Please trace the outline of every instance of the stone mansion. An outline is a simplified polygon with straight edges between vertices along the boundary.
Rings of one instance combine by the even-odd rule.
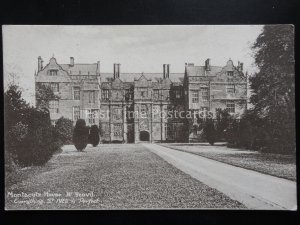
[[[59,99],[49,101],[50,118],[53,124],[61,117],[69,118],[75,123],[79,118],[83,118],[89,126],[95,124],[101,128],[101,142],[110,142],[136,143],[142,141],[156,142],[171,141],[185,141],[186,137],[182,134],[187,125],[182,117],[163,117],[161,113],[167,114],[170,110],[180,112],[197,111],[211,112],[214,117],[217,109],[226,109],[233,114],[241,115],[247,107],[247,77],[243,71],[243,63],[238,62],[236,67],[230,58],[224,66],[213,66],[208,58],[201,66],[197,66],[192,63],[186,63],[184,73],[170,73],[170,64],[163,64],[162,73],[121,73],[120,64],[113,64],[113,73],[105,73],[101,71],[100,61],[88,64],[75,63],[72,56],[68,64],[59,64],[54,57],[50,58],[49,63],[43,67],[43,59],[38,56],[38,69],[35,75],[35,83],[38,88],[40,84],[49,85]],[[129,116],[128,112],[137,112],[145,116]],[[99,116],[100,112],[104,114]]]

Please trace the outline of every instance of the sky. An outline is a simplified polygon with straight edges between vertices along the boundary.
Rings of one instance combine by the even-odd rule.
[[[16,81],[22,88],[24,98],[34,105],[34,74],[37,69],[38,56],[42,56],[45,66],[53,55],[59,63],[66,64],[70,62],[70,57],[74,57],[76,63],[95,63],[100,60],[100,72],[113,72],[113,63],[121,63],[121,72],[153,72],[158,73],[163,71],[163,64],[170,64],[170,72],[184,73],[184,63],[193,63],[202,67],[207,58],[211,58],[211,65],[224,66],[230,57],[236,66],[238,61],[244,62],[244,70],[251,74],[256,70],[251,46],[262,31],[262,25],[244,25],[220,26],[214,25],[158,26],[56,26],[4,25],[3,30],[3,44],[4,88],[11,79],[10,74],[16,74]]]

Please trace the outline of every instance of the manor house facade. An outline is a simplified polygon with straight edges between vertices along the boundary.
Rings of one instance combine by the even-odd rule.
[[[120,64],[113,64],[113,73],[105,73],[101,71],[100,61],[90,64],[75,63],[72,56],[68,64],[59,64],[54,57],[50,58],[49,63],[43,67],[43,59],[38,56],[38,69],[35,75],[36,89],[42,84],[49,85],[58,99],[50,99],[49,104],[50,117],[53,124],[62,116],[71,119],[74,123],[80,118],[85,118],[87,125],[97,124],[101,129],[101,142],[110,142],[136,143],[142,141],[156,142],[171,141],[186,141],[187,136],[183,133],[187,126],[186,119],[179,116],[180,112],[197,111],[211,112],[213,116],[218,108],[225,109],[232,114],[242,115],[247,106],[247,78],[243,71],[243,63],[238,62],[236,67],[231,59],[223,66],[213,66],[208,58],[202,66],[196,66],[192,63],[185,63],[184,73],[170,73],[170,64],[163,64],[162,73],[121,73]],[[161,115],[167,115],[169,111],[178,112],[178,116],[165,117]]]

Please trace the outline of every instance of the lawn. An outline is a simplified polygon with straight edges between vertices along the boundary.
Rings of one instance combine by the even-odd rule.
[[[183,144],[179,143],[172,143],[168,144],[161,144],[164,146],[178,150],[188,152],[229,164],[243,168],[248,169],[267,174],[291,180],[296,181],[296,157],[292,155],[285,155],[266,153],[261,153],[256,151],[228,148],[225,146],[211,146],[205,143],[201,144],[191,144],[187,143]]]
[[[194,179],[166,162],[155,154],[149,151],[140,145],[112,145],[101,145],[97,148],[88,147],[85,152],[77,152],[73,146],[65,146],[63,152],[54,156],[44,167],[38,167],[28,168],[23,171],[24,179],[6,188],[6,209],[129,209],[152,208],[245,208],[242,204],[233,200],[221,193]],[[11,195],[23,193],[31,196],[16,197]],[[71,193],[70,197],[65,193]]]

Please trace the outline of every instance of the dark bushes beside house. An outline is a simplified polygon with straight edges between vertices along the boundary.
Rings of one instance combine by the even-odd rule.
[[[4,95],[5,125],[5,150],[6,168],[13,168],[15,164],[22,167],[26,166],[37,165],[42,165],[48,161],[52,156],[54,152],[60,149],[61,143],[56,138],[54,128],[51,124],[49,112],[47,109],[38,109],[31,107],[22,99],[19,87],[15,85],[10,85]]]
[[[99,130],[97,126],[98,125],[92,125],[90,129],[89,136],[89,143],[93,145],[93,147],[95,147],[99,144],[100,138],[99,134]]]
[[[73,127],[73,123],[72,120],[62,117],[58,119],[55,126],[55,132],[58,140],[63,144],[72,144]]]
[[[294,54],[294,27],[291,25],[268,25],[263,28],[262,32],[258,37],[252,47],[254,54],[255,61],[258,71],[249,77],[251,92],[250,102],[252,107],[245,112],[238,120],[221,109],[217,115],[216,125],[219,139],[227,141],[229,147],[233,147],[244,148],[266,152],[285,154],[294,154],[296,150],[295,108],[295,71],[294,67],[295,63]]]
[[[55,152],[59,150],[62,144],[56,137],[54,128],[51,124],[49,112],[46,110],[38,110],[31,108],[25,111],[25,120],[23,123],[27,126],[26,134],[22,140],[22,141],[17,143],[16,154],[15,154],[17,161],[21,166],[42,165],[48,161],[52,156]]]
[[[232,116],[217,118],[216,123],[217,130],[219,141],[221,136],[223,141],[226,141],[228,147],[249,149],[250,150],[255,150],[263,152],[277,153],[284,154],[291,154],[295,153],[293,134],[293,130],[286,129],[282,130],[278,127],[274,126],[274,124],[269,122],[266,118],[262,118],[257,115],[253,110],[247,110],[241,117],[240,119],[237,119]],[[220,113],[222,113],[226,115],[225,111]],[[284,121],[283,117],[280,121]],[[286,124],[287,128],[290,124]]]
[[[203,129],[204,135],[206,139],[209,143],[209,144],[214,145],[215,142],[217,137],[216,137],[217,135],[216,130],[214,124],[215,123],[211,120],[206,120],[208,121],[205,121],[204,127]]]
[[[73,142],[75,146],[78,151],[83,151],[86,147],[88,143],[89,130],[86,126],[85,120],[81,119],[78,119],[75,126],[73,134]]]

